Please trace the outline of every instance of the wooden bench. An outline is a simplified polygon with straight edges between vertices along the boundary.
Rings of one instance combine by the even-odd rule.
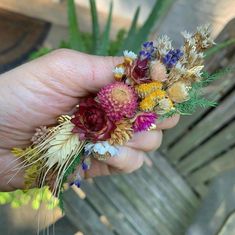
[[[223,173],[223,175],[215,178],[215,179],[211,185],[209,193],[204,200],[202,205],[195,217],[194,221],[187,231],[187,235],[199,235],[197,234],[204,235],[235,235],[235,184],[234,180],[235,176],[235,170],[233,170]]]

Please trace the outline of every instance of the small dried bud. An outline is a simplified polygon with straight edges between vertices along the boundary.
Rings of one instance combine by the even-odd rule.
[[[161,99],[158,103],[158,104],[155,109],[155,112],[158,114],[162,115],[168,112],[172,109],[173,109],[173,102],[168,98],[165,98]]]
[[[181,81],[180,81],[173,83],[167,90],[167,92],[171,100],[177,103],[181,103],[189,99],[189,93],[188,93],[190,88],[187,84]]]
[[[150,70],[150,76],[152,80],[156,81],[163,82],[167,80],[167,71],[165,66],[159,61],[153,61],[152,63],[151,61]]]
[[[38,129],[37,127],[35,133],[31,139],[31,142],[35,145],[41,142],[48,133],[49,131],[47,127],[45,126],[40,126]]]

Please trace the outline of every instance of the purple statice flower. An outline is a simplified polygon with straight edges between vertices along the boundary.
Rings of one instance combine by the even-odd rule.
[[[166,66],[167,68],[171,68],[176,65],[176,64],[181,57],[183,56],[183,52],[179,49],[175,49],[177,50],[171,50],[163,57],[162,61]]]
[[[79,188],[80,188],[82,179],[79,173],[78,174],[77,172],[76,177],[70,184],[70,186],[75,185]]]
[[[152,41],[146,41],[148,42],[144,42],[142,45],[142,49],[139,53],[140,59],[142,60],[146,59],[150,60],[152,58],[155,51],[155,48]]]
[[[145,131],[147,130],[153,125],[155,124],[157,118],[157,114],[153,112],[144,112],[140,114],[135,118],[135,120],[133,126],[134,133],[135,132]]]
[[[82,163],[82,169],[85,171],[89,169],[89,165],[84,161]]]
[[[71,183],[70,182],[70,186],[75,185],[76,185],[79,189],[81,185],[81,181],[77,179],[75,180]]]

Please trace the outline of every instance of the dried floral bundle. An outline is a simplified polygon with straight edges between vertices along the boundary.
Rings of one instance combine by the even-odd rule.
[[[209,26],[198,27],[195,34],[183,33],[184,45],[179,49],[174,49],[170,40],[167,36],[163,36],[154,41],[143,43],[142,48],[138,55],[131,51],[124,51],[124,60],[114,68],[114,81],[101,89],[96,96],[85,97],[79,102],[73,115],[63,115],[58,118],[57,125],[50,127],[39,127],[32,139],[32,145],[25,149],[14,148],[12,152],[23,161],[17,168],[26,168],[25,177],[25,188],[49,186],[54,196],[59,197],[63,189],[63,185],[79,165],[85,172],[90,166],[90,158],[104,160],[117,155],[120,147],[130,140],[135,132],[148,131],[154,129],[158,121],[176,114],[191,114],[197,105],[205,107],[214,105],[214,103],[200,96],[200,90],[207,82],[203,72],[203,51],[213,45],[210,33]],[[80,187],[80,177],[77,173],[71,183]]]

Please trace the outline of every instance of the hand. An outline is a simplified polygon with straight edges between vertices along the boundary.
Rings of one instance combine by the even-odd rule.
[[[68,113],[78,102],[78,98],[96,92],[105,85],[113,81],[113,77],[112,70],[114,66],[121,62],[123,58],[113,57],[103,57],[93,56],[65,49],[60,49],[40,58],[25,64],[0,76],[0,161],[0,191],[8,191],[20,188],[23,188],[23,169],[13,179],[12,177],[15,173],[12,169],[14,166],[10,163],[18,164],[19,162],[10,152],[13,147],[24,147],[30,144],[30,140],[36,128],[42,125],[49,125],[54,124],[57,117],[62,114]],[[179,117],[176,116],[159,124],[157,130],[135,134],[133,139],[123,146],[118,157],[112,158],[104,162],[93,159],[91,167],[87,172],[86,176],[91,177],[110,174],[114,172],[131,172],[139,167],[143,164],[145,157],[145,152],[155,150],[160,146],[162,139],[162,129],[172,128],[178,121]]]

